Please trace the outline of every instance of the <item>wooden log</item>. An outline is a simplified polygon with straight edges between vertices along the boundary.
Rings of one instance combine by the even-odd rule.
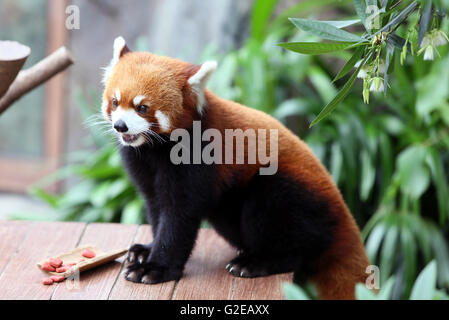
[[[6,93],[11,84],[14,80],[19,72],[21,70],[31,51],[30,48],[19,43],[14,41],[0,41],[0,98]]]
[[[13,82],[4,96],[0,98],[0,115],[10,106],[22,96],[46,81],[58,73],[64,70],[73,63],[73,59],[70,53],[65,47],[62,47],[30,68],[19,73],[14,82]]]

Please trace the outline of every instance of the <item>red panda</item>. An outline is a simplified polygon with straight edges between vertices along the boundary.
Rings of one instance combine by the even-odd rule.
[[[358,228],[331,176],[305,143],[275,119],[264,113],[218,97],[205,88],[216,67],[216,62],[206,62],[200,66],[150,53],[130,51],[122,37],[115,39],[113,58],[105,73],[102,113],[106,121],[113,127],[119,141],[120,151],[124,166],[146,203],[148,219],[152,226],[154,241],[149,244],[135,244],[130,249],[125,277],[128,281],[150,284],[179,279],[192,249],[202,220],[207,219],[221,236],[238,249],[238,255],[225,267],[233,276],[254,277],[293,271],[314,281],[321,299],[354,299],[356,283],[365,281],[368,261]],[[274,174],[263,175],[260,170],[268,166],[259,160],[252,163],[173,163],[171,153],[177,142],[170,136],[177,130],[182,129],[192,138],[194,134],[194,124],[198,121],[201,125],[201,134],[213,129],[224,135],[229,130],[265,129],[276,130],[276,141],[270,136],[264,136],[257,142],[272,146],[277,142],[277,155]],[[217,151],[227,151],[226,143]],[[204,138],[199,149],[206,148]],[[245,158],[249,157],[249,151],[245,149]],[[246,138],[245,147],[250,145]],[[193,152],[194,147],[187,146]]]

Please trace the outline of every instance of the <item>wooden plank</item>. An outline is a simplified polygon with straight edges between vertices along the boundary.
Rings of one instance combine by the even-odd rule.
[[[85,227],[85,223],[45,222],[30,222],[26,231],[27,235],[23,239],[19,249],[14,256],[12,261],[7,265],[0,278],[0,299],[49,299],[57,286],[46,286],[42,285],[41,280],[46,274],[37,268],[36,263],[44,258],[48,258],[75,247]],[[13,228],[17,228],[19,233],[21,228],[13,223]]]
[[[138,284],[125,280],[124,276],[120,275],[108,299],[114,300],[118,299],[125,300],[133,299],[134,300],[168,300],[172,295],[175,285],[175,281],[152,285]],[[150,225],[140,226],[136,237],[134,243],[142,243],[146,244],[151,242],[153,238]]]
[[[1,220],[0,223],[0,277],[6,267],[16,253],[16,252],[20,247],[24,239],[26,238],[28,229],[30,225],[30,222],[22,221],[11,221]]]
[[[280,300],[284,299],[284,298],[281,286],[283,282],[292,282],[293,278],[293,273],[287,273],[285,274],[275,275],[267,277],[253,278],[236,278],[233,293],[232,299],[237,300],[264,300],[268,299],[273,300]]]
[[[181,300],[194,299],[209,300],[228,299],[231,297],[234,278],[225,269],[226,264],[236,255],[236,251],[222,238],[212,229],[202,229],[199,233],[196,245],[192,254],[185,268],[185,275],[177,284],[173,297],[174,300]]]
[[[53,300],[69,300],[76,299],[78,300],[107,299],[121,271],[121,262],[125,258],[123,257],[116,261],[98,268],[87,271],[80,274],[80,279],[79,283],[74,283],[74,281],[68,281],[61,283],[55,291],[52,297]],[[80,245],[92,244],[98,247],[104,251],[113,250],[119,248],[130,246],[135,236],[138,226],[136,225],[126,225],[103,223],[97,223],[93,224],[89,224],[86,229],[81,240]],[[78,284],[78,289],[75,285]]]

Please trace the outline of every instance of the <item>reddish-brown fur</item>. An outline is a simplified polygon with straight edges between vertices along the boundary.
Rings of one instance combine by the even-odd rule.
[[[320,260],[321,271],[312,279],[317,286],[320,298],[325,299],[354,299],[354,287],[357,282],[365,282],[367,275],[365,271],[369,264],[358,228],[339,191],[328,172],[314,155],[307,145],[275,119],[264,113],[217,97],[210,92],[207,92],[208,110],[208,117],[214,121],[209,126],[223,130],[226,128],[240,128],[244,130],[248,128],[270,128],[279,130],[278,144],[279,150],[279,172],[284,172],[305,184],[320,197],[324,197],[331,205],[332,211],[338,218],[338,222],[335,241],[326,251]],[[222,165],[223,180],[237,169],[241,171],[241,184],[246,184],[257,172],[259,165],[248,166]]]
[[[365,271],[369,263],[362,242],[359,230],[340,193],[326,169],[313,154],[307,145],[278,121],[265,113],[217,97],[206,89],[206,101],[207,127],[219,129],[224,134],[224,129],[278,129],[278,171],[306,185],[319,197],[326,199],[337,219],[335,240],[319,260],[319,269],[312,279],[317,286],[321,299],[354,299],[354,287],[357,282],[364,282],[367,275]],[[111,79],[108,83],[103,98],[108,101],[107,115],[111,113],[111,99],[116,88],[120,88],[121,96],[121,107],[134,109],[133,98],[138,95],[144,95],[148,98],[142,102],[151,104],[151,111],[144,117],[150,122],[157,122],[154,117],[155,110],[161,110],[170,120],[171,128],[163,133],[167,133],[177,128],[191,128],[193,120],[200,119],[196,109],[197,98],[186,81],[200,68],[188,63],[147,53],[126,53],[121,58],[113,71]],[[223,164],[219,166],[221,179],[217,183],[226,183],[229,179],[238,177],[240,186],[245,186],[258,172],[260,164],[248,165]],[[161,128],[156,128],[155,132],[162,133]]]

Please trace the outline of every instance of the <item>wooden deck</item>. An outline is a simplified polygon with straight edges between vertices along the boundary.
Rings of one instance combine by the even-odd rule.
[[[35,266],[38,261],[64,252],[83,244],[93,244],[106,251],[129,246],[134,243],[146,243],[152,240],[151,228],[147,225],[96,224],[52,222],[0,221],[0,299],[49,299],[56,300],[87,299],[152,299],[175,300],[198,299],[202,300],[219,299],[227,300],[274,299],[283,299],[281,283],[292,280],[292,274],[286,274],[254,279],[236,278],[227,273],[225,266],[229,260],[235,256],[235,250],[231,247],[211,229],[201,229],[195,248],[185,268],[184,276],[181,280],[155,285],[136,284],[125,280],[122,274],[122,258],[115,262],[81,273],[79,288],[73,288],[73,282],[68,281],[50,286],[41,285],[41,279],[46,275]]]

